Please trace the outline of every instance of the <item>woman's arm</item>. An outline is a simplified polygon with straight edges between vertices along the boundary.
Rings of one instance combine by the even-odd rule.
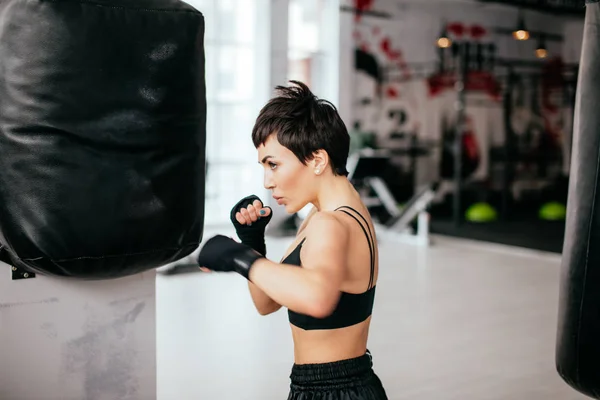
[[[302,254],[302,267],[277,263],[266,259],[259,259],[251,266],[249,280],[267,295],[273,301],[294,311],[319,318],[323,318],[331,314],[339,301],[341,284],[345,276],[346,260],[348,249],[348,234],[343,224],[335,216],[324,213],[314,214],[307,235],[307,240],[303,243]]]
[[[276,312],[283,306],[272,299],[262,290],[257,286],[251,282],[249,282],[248,285],[252,300],[259,314],[264,316]],[[298,230],[298,235],[304,230],[308,223],[311,217],[317,212],[317,208],[313,207],[301,225]]]
[[[256,285],[249,281],[248,284],[249,289],[252,300],[259,314],[264,316],[268,315],[277,311],[281,308],[281,305],[274,301],[263,291]]]

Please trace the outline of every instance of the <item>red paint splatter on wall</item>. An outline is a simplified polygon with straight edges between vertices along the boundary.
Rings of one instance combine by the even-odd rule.
[[[461,38],[466,32],[466,28],[464,24],[457,22],[452,22],[454,23],[449,23],[447,26],[447,30],[457,38]]]
[[[470,26],[460,22],[452,22],[447,24],[447,30],[450,35],[457,39],[461,39],[464,37],[468,37],[472,39],[480,39],[486,36],[489,32],[482,26],[477,24]]]
[[[380,42],[380,48],[382,52],[386,55],[389,61],[393,61],[401,57],[402,55],[401,51],[392,49],[391,45],[391,41],[389,37],[384,37]]]
[[[391,98],[399,98],[399,94],[397,90],[397,89],[392,86],[388,86],[386,90],[386,97]]]
[[[361,17],[362,12],[371,10],[374,4],[374,0],[353,0],[354,2],[354,8],[356,9],[355,18],[356,21],[359,21]]]
[[[487,32],[485,28],[479,25],[474,25],[470,27],[470,34],[473,39],[479,39],[485,36],[486,36]]]

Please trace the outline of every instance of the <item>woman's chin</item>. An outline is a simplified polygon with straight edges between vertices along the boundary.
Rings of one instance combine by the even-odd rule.
[[[305,207],[310,204],[308,203],[294,203],[292,204],[288,203],[284,205],[286,212],[290,214],[296,214],[305,211],[305,215],[306,213],[307,215],[310,210],[305,210]]]
[[[291,214],[295,214],[302,208],[299,208],[296,206],[292,204],[286,204],[284,205],[286,213]]]

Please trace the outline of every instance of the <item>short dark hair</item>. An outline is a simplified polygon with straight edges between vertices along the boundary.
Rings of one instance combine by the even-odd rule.
[[[317,98],[304,83],[292,80],[293,86],[288,87],[280,86],[276,87],[277,96],[273,98],[261,109],[254,126],[252,133],[252,140],[256,148],[265,143],[269,136],[276,134],[279,142],[294,153],[299,160],[304,164],[313,157],[313,153],[321,149],[327,152],[335,175],[348,176],[346,165],[349,152],[350,138],[347,129],[336,108],[332,103],[326,100]]]

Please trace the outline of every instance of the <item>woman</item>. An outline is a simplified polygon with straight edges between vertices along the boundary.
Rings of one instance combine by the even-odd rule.
[[[314,207],[298,231],[296,239],[280,263],[266,259],[264,232],[272,211],[255,196],[244,198],[232,209],[231,217],[242,244],[218,234],[201,248],[198,260],[200,266],[209,271],[235,271],[247,278],[252,299],[259,313],[265,316],[284,307],[288,309],[294,344],[294,364],[292,368],[289,400],[328,399],[387,399],[384,388],[372,368],[371,355],[366,348],[378,274],[378,255],[374,228],[368,212],[359,195],[347,178],[346,162],[349,149],[348,133],[335,107],[328,102],[316,98],[304,84],[294,81],[295,87],[278,87],[279,95],[269,101],[259,114],[252,135],[260,163],[265,169],[265,187],[272,191],[274,199],[290,213],[296,213],[310,203]]]

